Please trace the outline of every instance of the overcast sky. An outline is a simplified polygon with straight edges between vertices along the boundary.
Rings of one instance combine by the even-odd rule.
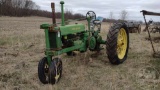
[[[147,10],[151,11],[160,12],[160,0],[64,0],[65,4],[64,5],[65,9],[71,10],[74,13],[80,13],[85,15],[87,11],[91,10],[95,12],[98,15],[96,16],[101,16],[105,18],[109,18],[110,11],[111,12],[113,12],[113,16],[115,19],[119,19],[120,17],[120,13],[122,10],[126,10],[128,13],[127,19],[132,20],[143,20],[143,17],[141,13],[139,12],[142,10]],[[55,6],[56,12],[59,12],[60,10],[60,6],[59,2],[62,0],[33,0],[36,4],[40,6],[42,10],[52,11],[51,10],[50,2],[55,2],[56,8]],[[160,17],[149,17],[148,15],[147,19],[152,19],[157,21],[158,19],[160,22]]]

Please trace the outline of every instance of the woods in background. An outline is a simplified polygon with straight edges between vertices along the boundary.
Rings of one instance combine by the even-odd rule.
[[[17,17],[30,16],[38,16],[51,18],[52,17],[52,13],[48,11],[42,10],[41,10],[39,5],[38,5],[34,2],[31,0],[0,0],[0,16],[13,16]],[[111,23],[119,21],[125,21],[127,19],[128,13],[126,10],[122,10],[120,14],[120,19],[115,19],[114,14],[115,13],[111,12],[110,11],[109,18],[104,18],[103,22],[111,22]],[[67,9],[66,11],[65,9],[65,20],[72,19],[78,19],[86,17],[83,14],[77,13],[74,14],[72,11]],[[56,12],[55,15],[56,13],[56,18],[59,19],[61,18],[61,12]]]
[[[34,1],[28,0],[0,0],[0,15],[3,16],[29,16],[39,14],[36,12],[38,12],[40,7],[33,2]]]
[[[39,6],[34,2],[31,0],[0,0],[0,16],[14,16],[18,17],[27,16],[38,16],[47,17],[51,18],[52,17],[52,13],[48,11],[42,10],[40,10],[40,6]],[[83,17],[85,17],[81,14],[74,14],[70,11],[68,9],[65,13],[65,18],[68,19],[75,19]],[[56,18],[61,18],[61,14],[60,12],[56,12]]]

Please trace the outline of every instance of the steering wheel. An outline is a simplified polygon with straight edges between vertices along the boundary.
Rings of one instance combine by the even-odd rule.
[[[89,17],[92,21],[92,19],[96,20],[96,15],[94,11],[88,11],[86,15],[86,19],[87,18]]]

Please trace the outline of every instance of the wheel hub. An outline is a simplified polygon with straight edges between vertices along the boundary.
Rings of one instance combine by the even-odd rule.
[[[60,71],[58,67],[56,67],[56,70],[55,77],[54,77],[56,81],[57,82],[60,76]]]
[[[88,41],[89,45],[89,48],[92,50],[94,50],[96,46],[96,41],[95,37],[91,36],[91,38],[90,36],[88,40],[90,41]]]
[[[126,32],[124,28],[121,28],[118,34],[117,45],[117,50],[118,58],[123,59],[126,53],[127,45],[127,36]]]

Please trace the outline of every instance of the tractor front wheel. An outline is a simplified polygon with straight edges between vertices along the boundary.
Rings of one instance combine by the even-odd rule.
[[[38,68],[38,75],[39,79],[43,84],[47,84],[48,82],[48,75],[49,67],[48,62],[46,57],[45,57],[39,61]]]
[[[61,59],[57,58],[56,58],[54,59],[53,59],[49,68],[49,83],[53,84],[57,83],[60,79],[62,75],[62,63]]]
[[[109,34],[108,32],[107,39],[106,48],[109,60],[112,64],[116,64],[117,65],[124,62],[126,60],[128,52],[129,42],[129,36],[128,29],[126,25],[127,24],[121,23],[118,23],[114,24],[109,30]]]

